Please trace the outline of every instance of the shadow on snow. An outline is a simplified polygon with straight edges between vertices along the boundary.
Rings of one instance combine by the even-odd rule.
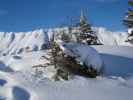
[[[132,58],[128,58],[126,57],[113,55],[107,54],[100,54],[102,59],[103,59],[104,63],[104,68],[105,66],[104,71],[103,75],[104,73],[104,75],[113,76],[120,76],[124,77],[131,76],[133,75],[133,59]]]

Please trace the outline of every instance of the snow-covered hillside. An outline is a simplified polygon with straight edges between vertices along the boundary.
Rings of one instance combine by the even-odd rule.
[[[41,29],[29,32],[22,32],[16,33],[12,32],[8,33],[4,32],[0,32],[0,100],[91,100],[89,99],[96,100],[132,100],[133,98],[133,57],[133,48],[131,44],[125,41],[127,38],[127,33],[123,32],[110,32],[103,28],[94,28],[99,39],[104,45],[93,46],[91,47],[84,45],[74,43],[66,44],[67,45],[62,44],[62,49],[66,50],[65,52],[72,54],[79,55],[78,59],[85,63],[89,65],[90,64],[96,66],[97,69],[103,68],[102,71],[104,72],[99,76],[94,79],[83,77],[84,76],[74,75],[70,80],[66,81],[54,81],[48,80],[55,74],[55,70],[50,67],[44,70],[43,76],[37,77],[35,73],[35,69],[33,69],[33,66],[43,64],[48,62],[48,56],[49,50],[43,50],[49,45],[48,40],[52,38],[55,33],[57,41],[60,37],[59,34],[63,31],[69,34],[69,30],[67,27],[65,28],[45,29]],[[78,30],[75,29],[71,32],[76,33]],[[43,55],[46,58],[42,58]]]
[[[24,32],[14,33],[12,32],[8,33],[4,32],[6,33],[2,32],[0,34],[0,52],[2,52],[6,55],[7,54],[12,54],[25,52],[36,51],[43,49],[45,45],[46,42],[47,44],[48,38],[47,33],[45,34],[46,33],[42,30],[34,30],[36,31],[28,32]]]
[[[36,30],[29,32],[8,32],[0,32],[0,53],[1,51],[4,55],[9,54],[14,54],[23,52],[36,51],[46,48],[46,44],[48,43],[48,37],[49,39],[51,38],[53,33],[59,35],[62,31],[66,31],[64,32],[69,33],[69,28],[65,27],[66,28],[60,28],[46,29],[42,29]],[[128,45],[132,46],[133,45],[125,41],[127,38],[127,33],[123,32],[112,32],[108,31],[104,28],[94,28],[99,39],[104,45]],[[73,29],[72,33],[75,33],[79,30]]]
[[[107,29],[100,27],[102,28],[94,28],[94,30],[95,30],[98,37],[101,42],[105,45],[119,45],[130,46],[133,45],[127,42],[124,41],[126,41],[128,36],[127,32],[113,32],[107,30]]]
[[[41,55],[46,53],[47,55],[47,51],[44,52],[40,51],[29,52],[21,54],[20,54],[16,57],[10,55],[6,56],[1,56],[0,59],[0,100],[84,100],[92,99],[95,100],[132,100],[133,96],[132,94],[133,92],[133,67],[132,69],[133,61],[133,52],[132,54],[133,49],[132,47],[114,46],[94,46],[99,53],[100,53],[101,57],[105,64],[105,66],[104,64],[105,69],[103,73],[103,76],[100,76],[94,79],[91,79],[79,76],[76,76],[72,79],[68,81],[60,81],[54,82],[47,79],[36,78],[36,77],[31,69],[31,66],[36,64],[40,64],[44,62],[45,61],[40,59]],[[46,74],[47,76],[50,74]]]

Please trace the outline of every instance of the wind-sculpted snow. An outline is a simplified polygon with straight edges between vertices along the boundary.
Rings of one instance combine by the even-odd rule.
[[[4,55],[9,54],[13,54],[25,52],[36,51],[40,50],[44,48],[45,44],[47,44],[48,38],[47,34],[44,34],[46,33],[42,30],[36,30],[31,32],[27,32],[11,33],[3,33],[5,32],[0,33],[0,50]]]

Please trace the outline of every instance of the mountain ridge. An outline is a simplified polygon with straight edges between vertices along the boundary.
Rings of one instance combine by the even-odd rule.
[[[0,48],[0,52],[2,52],[4,54],[13,54],[25,52],[36,51],[41,50],[47,48],[48,41],[49,41],[53,34],[55,34],[56,38],[59,39],[59,35],[63,32],[67,33],[68,35],[70,32],[70,31],[69,27],[65,27],[61,28],[55,28],[43,29],[39,29],[27,32],[0,32],[0,44],[1,42]],[[128,46],[132,46],[132,44],[125,42],[128,36],[129,35],[125,32],[113,32],[109,31],[106,29],[102,27],[98,28],[96,27],[91,28],[95,31],[97,36],[102,43],[102,44],[107,45],[119,45]],[[77,33],[79,29],[75,28],[71,30],[71,33]]]

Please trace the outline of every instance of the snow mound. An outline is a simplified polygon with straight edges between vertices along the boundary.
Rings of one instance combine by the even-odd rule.
[[[60,47],[62,48],[62,49],[66,54],[77,58],[77,60],[78,60],[82,63],[83,63],[89,67],[91,66],[99,72],[102,68],[103,66],[103,62],[100,57],[100,56],[97,51],[93,48],[88,46],[88,45],[76,43],[61,43]]]

